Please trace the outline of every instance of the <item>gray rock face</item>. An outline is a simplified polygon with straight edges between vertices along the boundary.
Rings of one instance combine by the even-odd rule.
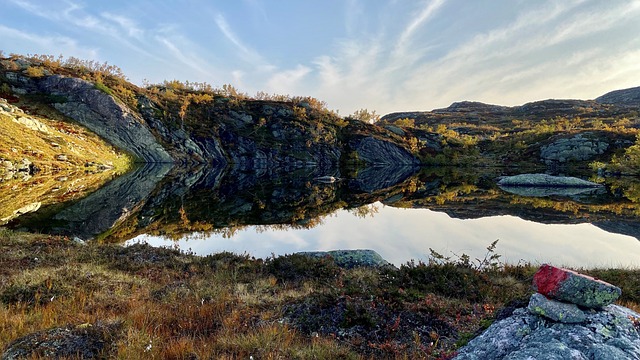
[[[582,133],[569,138],[565,138],[559,139],[548,145],[541,147],[540,154],[541,159],[545,164],[564,163],[572,161],[583,161],[592,159],[598,155],[603,154],[609,147],[609,143],[596,137],[593,133]]]
[[[354,149],[357,154],[359,159],[369,164],[402,165],[415,165],[419,164],[419,160],[405,149],[399,147],[393,143],[377,139],[373,137],[365,137],[352,141],[350,144],[351,148]]]
[[[215,138],[206,138],[190,137],[184,130],[180,129],[169,130],[164,124],[156,115],[162,112],[151,100],[143,96],[138,99],[138,104],[141,115],[149,126],[152,131],[164,144],[173,149],[172,156],[175,162],[184,164],[193,163],[206,163],[216,165],[227,165],[227,158],[219,140]]]
[[[378,253],[373,250],[367,249],[362,249],[358,250],[339,250],[329,251],[307,252],[300,252],[299,254],[311,257],[321,258],[328,257],[332,259],[337,265],[344,268],[365,267],[377,267],[388,266],[391,264],[383,259]]]
[[[556,301],[546,298],[543,294],[536,293],[531,296],[528,306],[528,310],[533,314],[543,316],[553,321],[565,323],[581,323],[585,321],[586,317],[585,313],[574,304]]]
[[[588,181],[573,177],[565,177],[553,176],[545,174],[521,174],[513,176],[504,177],[498,181],[498,185],[502,187],[516,187],[520,186],[525,187],[567,187],[580,188],[601,187],[602,185]]]
[[[568,324],[550,321],[543,317],[532,314],[525,309],[518,309],[509,317],[493,324],[481,335],[462,348],[454,359],[461,360],[507,359],[512,360],[545,359],[600,359],[635,360],[640,359],[640,337],[638,328],[631,319],[640,319],[640,315],[626,308],[615,305],[609,305],[602,311],[588,313],[583,324]]]
[[[99,90],[91,83],[81,79],[55,75],[44,78],[39,84],[40,91],[50,94],[64,96],[68,101],[54,104],[57,110],[82,124],[117,147],[130,152],[145,162],[173,162],[172,158],[160,144],[141,120],[124,105],[118,102],[114,98]]]

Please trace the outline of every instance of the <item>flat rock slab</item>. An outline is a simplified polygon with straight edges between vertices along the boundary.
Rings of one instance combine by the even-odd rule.
[[[507,187],[511,186],[518,187],[522,186],[527,187],[562,187],[585,188],[601,187],[602,185],[592,182],[573,177],[567,177],[553,176],[545,174],[520,174],[520,175],[504,177],[498,181],[498,185],[502,187]]]
[[[378,253],[373,250],[367,249],[361,249],[357,250],[340,250],[328,251],[306,252],[301,252],[297,254],[306,256],[320,258],[329,257],[334,261],[336,265],[343,268],[366,267],[375,267],[390,266],[391,264],[382,258]]]
[[[533,283],[535,290],[546,297],[570,303],[589,308],[601,308],[612,303],[620,297],[621,293],[621,289],[613,285],[597,279],[569,270],[548,265],[542,265],[538,271],[534,276]]]
[[[536,293],[531,296],[528,306],[529,313],[542,316],[557,322],[568,323],[583,323],[586,319],[586,314],[574,304],[561,302],[549,299],[543,295],[538,293]]]

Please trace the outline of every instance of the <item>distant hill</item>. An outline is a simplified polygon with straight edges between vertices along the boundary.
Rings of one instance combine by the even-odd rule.
[[[608,104],[629,106],[638,107],[640,106],[640,87],[631,88],[613,91],[603,95],[595,99],[596,102],[603,104]]]
[[[592,100],[556,99],[551,99],[527,103],[523,105],[510,107],[470,101],[456,102],[445,108],[428,111],[398,112],[385,115],[380,120],[382,124],[389,124],[401,119],[413,119],[416,126],[426,124],[431,125],[461,123],[477,125],[491,125],[500,127],[507,126],[512,126],[512,120],[520,120],[539,121],[545,119],[549,120],[559,117],[574,118],[579,117],[584,119],[595,118],[614,118],[628,115],[640,108],[640,87],[613,91]]]

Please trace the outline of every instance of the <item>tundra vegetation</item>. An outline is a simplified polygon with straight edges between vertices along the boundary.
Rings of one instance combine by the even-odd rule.
[[[498,318],[525,302],[533,291],[530,285],[536,267],[528,264],[509,265],[499,262],[495,242],[487,248],[487,257],[474,260],[465,255],[449,257],[433,252],[428,263],[409,262],[398,268],[339,268],[330,260],[294,255],[263,259],[227,253],[199,257],[174,250],[138,245],[124,248],[118,245],[80,244],[68,238],[0,230],[0,348],[4,349],[17,338],[43,330],[74,324],[93,331],[87,337],[98,337],[96,352],[100,357],[185,359],[253,358],[336,358],[355,359],[375,357],[449,359],[456,350]],[[640,271],[627,269],[580,270],[618,285],[624,290],[619,303],[640,311]],[[31,358],[46,358],[46,354],[34,352]],[[40,333],[39,342],[47,342],[47,333]]]

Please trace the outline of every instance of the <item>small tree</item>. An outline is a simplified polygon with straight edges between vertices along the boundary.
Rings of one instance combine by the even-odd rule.
[[[354,119],[373,124],[380,120],[380,117],[374,110],[370,112],[366,109],[363,108],[354,112],[354,113],[348,116],[353,119]]]

